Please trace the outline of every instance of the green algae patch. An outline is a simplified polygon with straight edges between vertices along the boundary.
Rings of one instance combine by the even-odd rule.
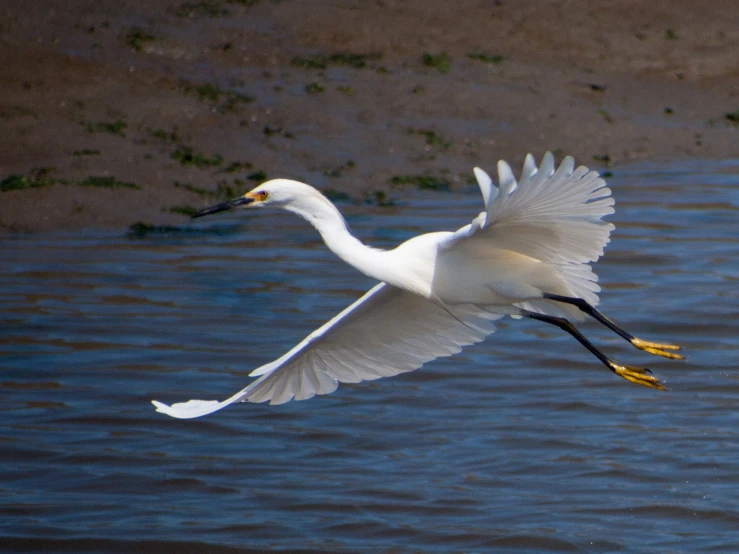
[[[306,93],[313,94],[321,93],[325,91],[325,87],[319,83],[317,82],[312,82],[305,86]]]
[[[390,182],[394,185],[416,185],[420,190],[441,191],[445,192],[451,190],[451,185],[447,180],[433,176],[427,175],[399,175],[391,178]]]
[[[184,166],[194,166],[198,168],[207,168],[221,165],[223,162],[223,157],[219,154],[209,157],[201,153],[197,152],[191,147],[180,145],[175,151],[171,153],[170,158],[179,162]]]
[[[142,50],[145,43],[148,42],[154,41],[156,37],[152,35],[147,31],[140,28],[132,28],[126,33],[125,37],[126,43],[138,52]]]
[[[247,179],[254,181],[263,181],[267,180],[267,174],[262,170],[259,171],[251,174],[247,176]]]
[[[11,175],[0,182],[0,191],[4,192],[27,189],[44,187],[54,184],[54,180],[38,179],[33,177],[17,175]]]
[[[331,55],[319,54],[307,57],[294,57],[291,61],[291,65],[302,69],[317,70],[327,69],[329,65],[343,66],[358,69],[363,69],[369,67],[368,62],[382,59],[382,53],[374,52],[369,53],[339,53]]]
[[[124,188],[140,190],[141,187],[133,183],[120,181],[114,177],[110,176],[90,176],[86,179],[81,181],[75,181],[68,184],[74,184],[80,186],[88,187],[113,189]]]
[[[346,202],[351,201],[350,195],[344,192],[343,192],[328,188],[322,190],[323,195],[331,201],[334,202]]]
[[[432,130],[428,130],[409,128],[407,133],[419,135],[425,137],[425,143],[429,146],[437,146],[447,150],[451,148],[452,142],[441,135]]]
[[[190,217],[192,217],[199,211],[193,207],[189,206],[174,206],[169,209],[169,212],[177,214],[184,215]]]
[[[482,53],[471,53],[467,55],[467,57],[474,60],[489,64],[500,64],[504,61],[504,57],[500,55],[489,55]]]
[[[449,72],[451,65],[451,59],[445,51],[437,55],[433,55],[425,52],[422,57],[422,62],[425,66],[434,68],[444,75]]]
[[[213,102],[217,102],[224,93],[220,88],[215,85],[208,83],[195,87],[195,91],[198,95],[201,100],[209,100]]]
[[[75,150],[73,153],[74,156],[82,157],[83,156],[93,156],[100,155],[102,151],[95,149],[91,149],[86,148],[79,150]]]
[[[59,182],[50,176],[54,172],[54,168],[49,167],[35,168],[29,175],[11,175],[0,181],[0,192],[6,192],[10,191],[46,187]]]
[[[240,186],[243,182],[236,182],[232,185],[228,181],[224,180],[218,183],[216,190],[209,190],[186,183],[174,182],[175,187],[197,195],[204,199],[227,200],[242,195],[246,191],[244,187]]]
[[[141,190],[141,187],[134,183],[121,181],[112,176],[89,176],[83,180],[77,180],[57,179],[51,177],[52,168],[41,168],[36,170],[32,175],[26,176],[12,175],[1,181],[0,182],[0,191],[5,192],[15,190],[31,189],[49,186],[56,184],[71,185],[97,188],[118,189],[122,188],[127,189]]]
[[[111,122],[105,122],[91,123],[87,124],[87,130],[92,133],[97,132],[105,132],[123,137],[125,136],[124,131],[129,125],[122,119],[118,119]]]
[[[177,133],[175,129],[170,132],[160,128],[155,130],[151,131],[151,135],[156,138],[166,141],[174,143],[180,142],[180,138]]]
[[[204,198],[209,198],[217,196],[216,192],[208,190],[186,183],[182,183],[178,181],[175,181],[174,184],[175,187],[198,195]]]
[[[385,191],[379,190],[370,190],[365,192],[364,204],[368,205],[372,205],[380,207],[391,207],[396,206],[396,201],[389,197]]]
[[[213,104],[220,113],[236,112],[243,106],[253,102],[257,99],[247,94],[222,89],[217,85],[209,83],[198,85],[194,85],[182,80],[181,85],[186,94],[195,93],[200,101],[209,102]]]
[[[283,127],[273,128],[268,126],[264,126],[263,133],[267,136],[279,136],[291,139],[295,138],[293,134],[287,131]]]
[[[247,162],[233,162],[230,164],[221,171],[225,173],[237,173],[245,170],[249,170],[253,167],[251,163]]]

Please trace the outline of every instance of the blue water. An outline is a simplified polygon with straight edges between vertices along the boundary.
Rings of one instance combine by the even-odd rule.
[[[609,180],[617,200],[616,231],[597,269],[602,281],[602,311],[639,337],[683,344],[690,359],[680,363],[640,353],[598,324],[585,323],[581,330],[617,360],[650,367],[671,389],[665,393],[633,385],[612,375],[569,336],[540,322],[508,320],[484,343],[399,377],[342,387],[332,395],[279,406],[239,404],[202,420],[178,421],[154,412],[149,400],[224,399],[250,381],[247,372],[281,354],[374,284],[331,256],[312,229],[290,214],[266,213],[213,217],[187,228],[140,237],[100,231],[5,237],[0,245],[0,552],[240,552],[274,550],[330,552],[739,552],[739,339],[737,335],[739,263],[739,162],[628,167]],[[395,195],[405,203],[393,208],[341,205],[356,235],[374,245],[388,248],[420,232],[460,227],[481,208],[477,191],[465,194]]]

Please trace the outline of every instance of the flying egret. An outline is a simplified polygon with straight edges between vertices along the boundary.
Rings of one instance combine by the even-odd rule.
[[[281,357],[250,372],[258,379],[225,401],[192,400],[170,406],[154,400],[157,411],[185,420],[212,413],[236,402],[267,402],[278,404],[334,392],[340,383],[355,383],[411,371],[434,359],[459,352],[463,346],[479,342],[495,330],[494,321],[506,315],[530,318],[557,326],[574,337],[614,373],[631,382],[661,390],[665,387],[648,369],[614,363],[578,331],[572,322],[591,316],[642,351],[678,360],[680,346],[646,341],[629,334],[596,310],[600,288],[590,264],[600,257],[614,227],[600,218],[614,212],[612,194],[597,172],[582,166],[575,168],[573,157],[566,157],[556,170],[552,154],[547,152],[539,168],[530,154],[526,157],[519,183],[506,162],[498,161],[499,186],[482,169],[474,168],[486,209],[457,232],[435,232],[417,236],[388,251],[368,247],[352,235],[338,209],[317,190],[307,184],[285,179],[269,180],[239,198],[197,212],[195,218],[235,208],[277,207],[298,214],[314,226],[333,254],[380,283]]]

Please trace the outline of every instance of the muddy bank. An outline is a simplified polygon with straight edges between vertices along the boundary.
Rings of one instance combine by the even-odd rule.
[[[518,165],[529,150],[539,157],[545,150],[574,155],[579,162],[617,172],[619,165],[646,160],[665,161],[688,158],[737,158],[739,154],[739,13],[730,1],[650,3],[638,2],[465,2],[435,6],[420,1],[363,3],[236,0],[125,2],[25,2],[10,0],[0,6],[0,233],[95,227],[125,228],[137,221],[162,225],[185,224],[191,211],[248,189],[266,178],[282,176],[305,180],[339,197],[380,202],[409,188],[443,189],[466,186],[475,164],[492,170],[500,157]]]

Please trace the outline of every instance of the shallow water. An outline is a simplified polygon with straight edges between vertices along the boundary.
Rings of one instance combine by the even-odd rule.
[[[601,309],[637,336],[684,344],[690,360],[677,363],[638,352],[597,324],[584,324],[583,331],[618,360],[647,365],[672,389],[664,394],[616,379],[566,334],[537,322],[508,320],[485,342],[399,377],[341,387],[335,394],[280,406],[241,404],[200,420],[178,421],[154,412],[149,400],[221,399],[246,385],[248,371],[276,357],[369,288],[373,283],[331,256],[308,225],[288,214],[214,217],[192,226],[192,231],[135,238],[101,232],[14,237],[0,243],[0,551],[137,552],[223,552],[273,549],[348,552],[739,552],[739,390],[737,318],[739,267],[739,162],[620,169],[610,181],[617,201],[616,231],[597,270],[604,288]],[[420,232],[461,227],[481,208],[477,191],[466,194],[411,195],[397,208],[341,206],[356,235],[377,246],[389,247]]]

